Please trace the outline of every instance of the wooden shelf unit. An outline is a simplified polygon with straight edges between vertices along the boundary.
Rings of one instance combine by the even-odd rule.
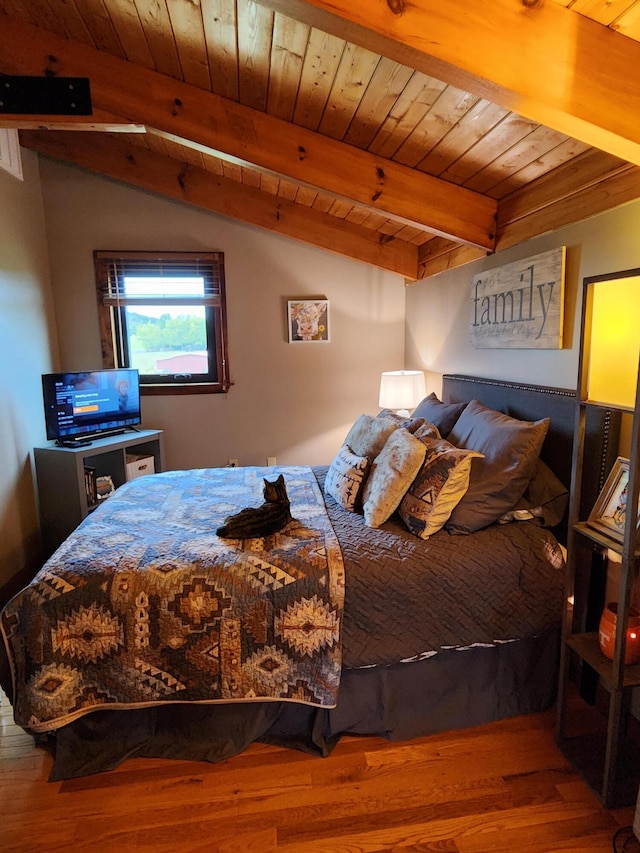
[[[614,678],[613,662],[603,655],[599,645],[598,632],[588,632],[581,634],[573,634],[567,637],[566,641],[570,648],[578,654],[580,658],[595,670],[608,688],[613,684]],[[640,664],[625,665],[623,676],[622,686],[626,688],[640,686]]]
[[[561,651],[556,738],[559,747],[594,790],[606,807],[627,806],[635,803],[640,779],[640,754],[637,722],[631,715],[631,696],[633,688],[640,685],[640,664],[625,665],[626,629],[633,588],[640,560],[640,541],[636,522],[640,484],[640,367],[636,376],[634,405],[630,408],[588,400],[588,354],[591,343],[593,300],[591,285],[640,276],[640,269],[584,280],[577,405],[572,462],[572,479],[569,509],[565,606]],[[622,542],[595,529],[579,516],[584,481],[599,474],[585,468],[591,461],[585,458],[585,423],[590,407],[616,410],[632,417],[627,504]],[[599,619],[603,604],[594,590],[603,581],[594,567],[606,565],[606,551],[613,551],[621,557],[616,623],[625,629],[616,631],[613,661],[602,655],[593,622],[594,611]],[[597,686],[592,695],[582,689],[579,703],[570,700],[576,682],[583,687],[585,673]]]
[[[93,439],[89,446],[68,448],[51,445],[34,449],[41,526],[45,556],[48,557],[96,506],[88,502],[85,485],[85,467],[94,468],[96,476],[110,476],[116,489],[127,480],[126,453],[153,457],[155,473],[163,471],[163,432],[158,430],[140,430],[115,436]]]

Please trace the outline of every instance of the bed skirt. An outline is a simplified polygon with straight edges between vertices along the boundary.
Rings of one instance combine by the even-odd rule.
[[[142,709],[95,711],[65,726],[46,738],[55,755],[50,781],[56,781],[113,769],[129,757],[149,757],[216,762],[238,755],[253,742],[260,741],[327,757],[344,734],[375,735],[398,741],[448,730],[465,728],[516,715],[546,710],[555,700],[559,646],[559,627],[542,635],[496,645],[443,651],[424,660],[381,667],[343,670],[338,703],[334,710],[280,702],[222,705],[169,704]]]

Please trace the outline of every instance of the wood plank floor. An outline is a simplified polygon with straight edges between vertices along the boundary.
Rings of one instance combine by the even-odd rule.
[[[59,783],[46,782],[52,758],[13,724],[9,702],[3,697],[0,714],[0,850],[51,853],[58,851],[138,851],[222,853],[284,851],[299,853],[377,853],[384,851],[437,851],[441,853],[532,853],[620,851],[638,853],[640,846],[626,831],[612,847],[615,831],[632,823],[633,809],[605,810],[553,744],[554,712],[515,718],[483,727],[392,744],[379,738],[345,737],[327,760],[292,751],[257,744],[241,755],[217,765],[179,761],[131,759],[112,772]]]

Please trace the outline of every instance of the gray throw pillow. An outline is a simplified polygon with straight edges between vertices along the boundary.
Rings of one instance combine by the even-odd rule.
[[[516,520],[536,519],[543,527],[554,527],[562,521],[566,512],[569,495],[568,490],[543,460],[538,459],[533,476],[522,497],[514,509],[501,517],[500,522]]]
[[[435,393],[432,392],[420,402],[411,415],[412,418],[424,418],[424,420],[435,425],[439,430],[441,437],[447,438],[459,417],[466,407],[467,403],[446,404],[440,401]]]
[[[446,525],[446,529],[453,533],[470,533],[499,520],[502,515],[515,507],[530,482],[536,466],[540,450],[549,427],[550,419],[546,418],[535,422],[521,421],[486,407],[477,400],[472,400],[460,416],[449,436],[449,441],[458,446],[484,453],[484,459],[477,459],[472,467],[468,490],[453,511]]]

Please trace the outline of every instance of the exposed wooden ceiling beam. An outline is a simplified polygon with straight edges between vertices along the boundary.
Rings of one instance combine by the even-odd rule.
[[[498,207],[498,229],[504,228],[518,220],[543,209],[555,205],[563,199],[572,196],[588,187],[593,186],[630,171],[636,171],[637,167],[603,152],[590,150],[541,176],[524,187],[516,190],[500,200]],[[601,209],[585,210],[583,219],[601,211]],[[613,197],[611,207],[615,206]]]
[[[640,167],[627,165],[625,170],[598,182],[592,183],[570,194],[563,195],[552,204],[535,209],[527,215],[510,220],[503,216],[498,238],[498,247],[502,249],[518,244],[533,237],[570,225],[637,199],[640,195]]]
[[[302,22],[348,40],[480,96],[546,126],[640,166],[640,73],[640,44],[572,10],[544,0],[502,0],[489,6],[475,0],[274,0],[258,0],[263,4]]]
[[[409,279],[416,279],[418,247],[403,241],[385,238],[377,232],[295,203],[137,146],[130,145],[122,137],[103,134],[20,131],[21,144],[35,151],[195,206],[258,226],[390,271]]]
[[[441,238],[435,238],[419,248],[418,257],[418,281],[436,274],[471,262],[484,257],[489,253],[475,247],[463,246]]]
[[[426,256],[419,261],[418,272],[419,280],[424,279],[437,274],[472,262],[485,257],[488,253],[474,247],[457,245],[452,243],[449,251],[430,258]]]
[[[553,230],[568,226],[634,200],[640,196],[640,168],[605,153],[590,150],[505,197],[498,204],[497,248],[504,249]],[[467,263],[481,255],[474,255],[471,247],[461,247],[453,242],[435,237],[420,247],[418,258],[418,280]]]
[[[48,32],[4,18],[0,32],[0,72],[14,74],[41,74],[50,73],[90,77],[92,102],[99,109],[192,143],[326,191],[397,220],[467,244],[494,250],[496,202],[479,194],[311,131],[83,45],[63,39]]]

